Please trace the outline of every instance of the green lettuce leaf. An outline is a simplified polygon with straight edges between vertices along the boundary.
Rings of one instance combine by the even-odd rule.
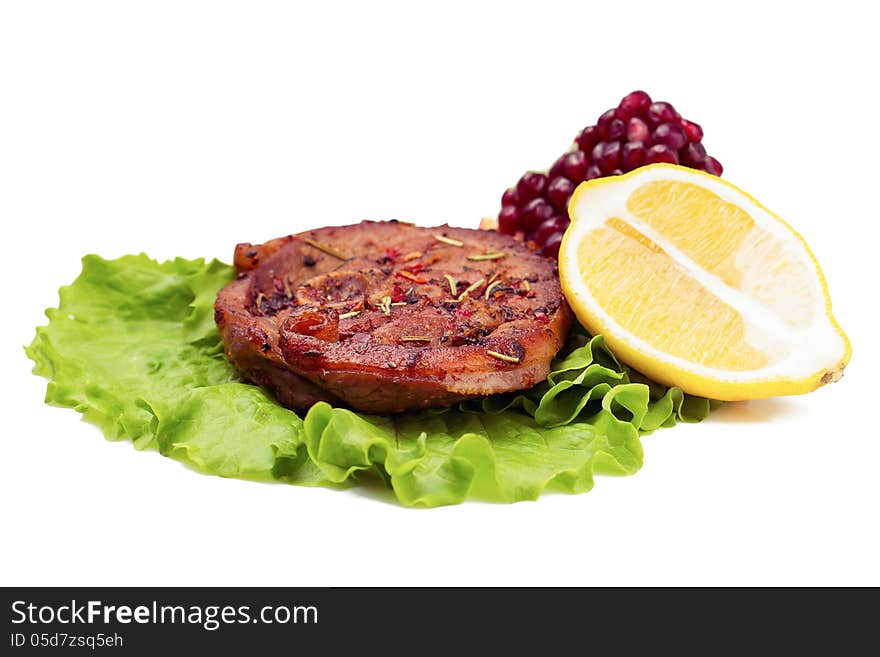
[[[111,440],[130,439],[137,449],[156,449],[203,472],[229,477],[346,488],[380,475],[403,505],[431,507],[459,503],[468,498],[505,502],[536,499],[545,489],[573,493],[591,490],[595,474],[632,474],[642,466],[641,435],[680,420],[697,421],[709,414],[710,402],[646,380],[620,365],[601,339],[576,332],[553,366],[549,380],[523,393],[493,396],[448,409],[379,417],[317,403],[303,418],[279,405],[268,391],[240,381],[226,359],[213,320],[213,302],[219,288],[235,276],[231,267],[217,261],[175,259],[161,264],[142,254],[109,261],[93,255],[83,258],[83,271],[72,285],[61,288],[59,308],[47,310],[49,325],[40,327],[26,353],[35,363],[34,372],[49,379],[45,402],[78,410]]]

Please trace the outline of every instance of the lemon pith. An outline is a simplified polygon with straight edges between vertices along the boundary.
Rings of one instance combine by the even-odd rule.
[[[850,343],[834,319],[824,277],[803,239],[787,224],[736,187],[711,175],[674,165],[660,164],[643,167],[623,176],[596,179],[579,185],[569,204],[571,223],[560,248],[559,265],[563,290],[578,319],[590,332],[601,334],[624,362],[666,385],[678,385],[687,392],[723,400],[738,400],[807,392],[840,376],[851,354]]]

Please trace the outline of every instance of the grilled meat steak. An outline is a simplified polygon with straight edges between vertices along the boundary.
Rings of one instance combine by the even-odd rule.
[[[319,400],[372,413],[389,413],[451,405],[464,399],[527,388],[546,378],[552,358],[562,346],[573,318],[562,294],[555,264],[510,237],[492,232],[447,227],[423,228],[401,222],[364,222],[351,226],[323,228],[273,240],[262,245],[238,244],[234,260],[239,277],[219,291],[214,314],[229,359],[248,380],[272,388],[283,405],[303,411]]]

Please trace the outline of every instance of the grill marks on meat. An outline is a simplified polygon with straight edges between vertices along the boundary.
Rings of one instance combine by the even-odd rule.
[[[303,411],[320,399],[377,414],[451,405],[464,399],[527,388],[544,379],[573,321],[561,291],[555,262],[534,253],[510,237],[491,232],[445,227],[422,228],[399,222],[364,222],[352,226],[324,228],[277,239],[260,245],[238,244],[234,260],[239,277],[219,292],[214,313],[228,358],[248,380],[272,388],[283,405]],[[454,243],[437,240],[439,234]]]

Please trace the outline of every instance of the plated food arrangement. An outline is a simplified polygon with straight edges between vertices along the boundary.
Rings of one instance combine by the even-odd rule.
[[[355,485],[369,472],[378,474],[404,505],[435,506],[475,498],[505,502],[535,498],[547,489],[578,493],[592,488],[595,473],[632,474],[642,465],[641,435],[681,420],[700,421],[717,402],[806,392],[839,379],[850,357],[850,343],[832,316],[825,278],[805,243],[791,227],[738,188],[719,180],[721,165],[702,147],[703,128],[638,90],[579,133],[572,147],[546,170],[528,172],[504,194],[497,220],[485,220],[481,230],[446,226],[422,227],[403,221],[372,221],[305,231],[259,244],[239,243],[232,265],[178,259],[160,264],[142,255],[109,261],[87,255],[81,276],[61,292],[61,303],[27,349],[38,373],[50,379],[46,402],[78,409],[111,439],[131,439],[138,448],[155,448],[206,473],[334,487]]]

